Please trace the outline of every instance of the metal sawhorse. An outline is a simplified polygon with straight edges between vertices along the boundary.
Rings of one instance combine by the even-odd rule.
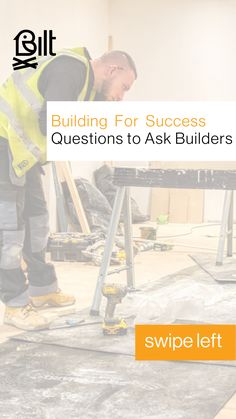
[[[233,252],[233,208],[234,190],[226,190],[225,193],[223,209],[221,223],[219,238],[217,254],[216,261],[216,265],[223,265],[223,259],[224,255],[225,241],[227,236],[227,256],[232,258]]]
[[[108,274],[117,273],[126,270],[127,274],[127,286],[129,291],[135,290],[135,280],[133,260],[132,228],[132,216],[131,212],[130,187],[118,187],[116,194],[111,218],[106,240],[104,252],[95,291],[93,303],[90,313],[92,315],[99,315],[99,310],[102,297],[102,289],[105,279]],[[122,208],[123,206],[124,218],[124,238],[125,244],[126,264],[124,267],[108,272],[112,253],[113,246],[120,218]]]
[[[232,256],[233,222],[233,191],[236,187],[236,171],[206,170],[178,170],[146,169],[120,168],[115,168],[114,183],[117,187],[117,190],[114,203],[103,256],[93,300],[92,306],[90,312],[91,315],[98,315],[102,297],[102,288],[107,275],[120,272],[126,269],[127,275],[127,286],[129,291],[135,291],[135,279],[133,257],[132,230],[132,219],[130,197],[130,187],[150,187],[204,189],[208,189],[225,190],[225,195],[222,218],[216,261],[217,266],[223,264],[223,258],[225,242],[227,236],[227,256]],[[113,246],[123,205],[124,213],[124,233],[126,260],[126,264],[124,267],[108,272],[109,269]]]

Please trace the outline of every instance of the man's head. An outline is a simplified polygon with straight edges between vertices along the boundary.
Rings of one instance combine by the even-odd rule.
[[[137,77],[137,73],[136,68],[134,62],[130,56],[126,53],[122,51],[112,51],[103,55],[99,58],[92,61],[91,62],[92,67],[94,72],[94,82],[95,88],[100,95],[106,100],[111,101],[118,101],[122,100],[126,91],[128,91]]]

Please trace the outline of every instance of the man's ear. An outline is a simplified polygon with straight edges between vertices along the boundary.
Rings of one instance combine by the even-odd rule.
[[[107,65],[105,68],[105,72],[104,72],[106,77],[110,77],[114,75],[114,74],[117,70],[117,66],[115,65]]]

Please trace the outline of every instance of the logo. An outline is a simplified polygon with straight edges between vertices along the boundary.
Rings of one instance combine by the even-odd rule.
[[[42,36],[37,37],[32,30],[24,29],[18,33],[14,39],[15,43],[15,57],[13,57],[13,63],[12,65],[14,70],[26,68],[32,68],[36,69],[38,65],[37,57],[46,56],[54,56],[57,54],[53,52],[53,43],[56,38],[53,34],[53,30],[44,30]]]
[[[21,170],[22,170],[27,166],[28,166],[29,163],[28,160],[24,160],[18,164],[17,167]]]

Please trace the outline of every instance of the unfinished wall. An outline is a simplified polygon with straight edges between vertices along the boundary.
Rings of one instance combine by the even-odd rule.
[[[137,64],[139,76],[135,87],[128,96],[132,100],[236,100],[236,92],[235,74],[236,70],[236,31],[235,27],[236,13],[236,0],[148,0],[144,1],[126,0],[111,0],[111,9],[110,32],[113,36],[113,47],[128,50],[134,57]]]
[[[144,1],[126,0],[110,0],[111,15],[110,24],[110,33],[113,37],[113,48],[124,49],[134,57],[138,70],[138,79],[135,86],[126,97],[131,100],[155,100],[159,101],[200,100],[236,100],[236,85],[235,81],[236,67],[236,31],[235,27],[236,13],[236,0],[148,0]],[[205,221],[219,219],[220,210],[218,203],[222,201],[222,192],[205,191]],[[143,207],[148,207],[148,197],[140,189],[135,192],[136,198],[141,202]]]

